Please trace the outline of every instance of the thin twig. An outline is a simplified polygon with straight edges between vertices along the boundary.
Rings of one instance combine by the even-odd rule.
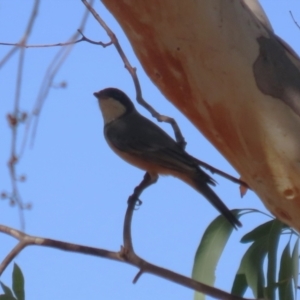
[[[21,227],[24,231],[25,227],[25,223],[23,211],[24,207],[23,206],[23,202],[21,198],[19,193],[17,180],[16,169],[16,165],[19,159],[16,153],[18,128],[18,121],[19,107],[21,88],[23,71],[24,59],[24,55],[25,55],[24,51],[20,51],[19,63],[18,68],[16,88],[14,107],[13,118],[17,121],[13,124],[11,124],[12,133],[11,146],[11,153],[8,165],[9,167],[10,176],[12,187],[12,196],[11,201],[15,202],[18,206],[19,215],[20,217]]]
[[[41,116],[41,111],[50,91],[52,85],[55,77],[57,73],[69,55],[72,49],[72,45],[65,48],[61,48],[57,53],[52,61],[49,65],[43,79],[37,98],[35,106],[32,112],[31,118],[33,118],[34,122],[31,137],[31,147],[33,147],[37,131],[39,120],[40,114]],[[25,141],[24,146],[25,148]]]
[[[82,30],[78,29],[78,31],[82,36],[82,40],[92,44],[99,45],[103,47],[104,48],[113,44],[113,42],[112,41],[105,43],[100,41],[96,42],[98,41],[94,41],[88,38],[83,34]]]
[[[13,114],[9,116],[10,125],[12,132],[11,147],[11,151],[9,160],[8,164],[9,170],[12,186],[12,192],[11,201],[17,204],[19,212],[20,217],[21,227],[24,230],[25,227],[24,214],[23,215],[24,206],[18,190],[17,178],[16,169],[16,165],[19,160],[16,149],[17,145],[17,140],[19,117],[20,109],[19,109],[21,93],[22,82],[24,62],[24,58],[25,54],[23,47],[20,51],[18,66],[17,78],[16,85],[16,89]],[[37,14],[40,2],[40,0],[35,0],[31,14],[26,29],[20,43],[25,45],[31,33]],[[10,54],[6,55],[5,61],[15,52],[11,49]]]
[[[134,278],[133,281],[134,284],[137,283],[138,279],[140,278],[144,271],[142,270],[144,269],[140,269],[139,271]]]
[[[289,11],[289,12],[291,16],[293,21],[298,28],[299,29],[300,29],[300,25],[298,23],[295,19],[293,15],[292,11]]]
[[[17,52],[18,48],[19,47],[13,47],[13,48],[9,50],[7,54],[4,56],[0,62],[0,69],[4,66],[6,62],[10,59],[13,54]]]
[[[46,71],[41,85],[38,94],[37,99],[31,114],[28,120],[25,131],[23,142],[21,148],[21,156],[23,153],[26,145],[33,118],[34,120],[33,128],[31,134],[31,146],[33,146],[37,130],[39,119],[40,114],[46,99],[48,95],[53,84],[54,79],[57,73],[60,69],[63,64],[66,60],[70,53],[80,34],[82,36],[80,40],[95,44],[101,45],[105,47],[109,45],[109,43],[95,42],[91,41],[83,35],[83,31],[89,15],[89,11],[86,9],[83,16],[78,29],[76,33],[75,33],[70,37],[68,42],[61,46],[67,46],[62,48],[57,52],[52,61],[49,65]],[[95,0],[91,0],[89,5],[93,6]]]
[[[84,36],[80,29],[78,29],[78,31],[82,36],[80,39],[73,41],[72,40],[68,42],[62,42],[51,44],[31,44],[31,45],[20,43],[10,43],[0,42],[0,45],[7,46],[12,46],[16,47],[12,49],[24,48],[28,49],[29,48],[43,48],[60,47],[72,45],[82,42],[86,42],[97,45],[102,45],[100,46],[106,47],[112,44],[112,42],[106,43],[104,43],[100,41],[99,42],[93,41]]]
[[[69,42],[63,42],[51,44],[30,44],[12,43],[0,42],[0,45],[3,46],[14,46],[17,48],[27,48],[25,49],[32,48],[45,48],[56,47],[72,45],[78,43],[82,42],[84,39],[82,38],[80,39],[75,41]]]
[[[18,44],[21,45],[25,45],[30,34],[33,28],[34,23],[36,19],[38,10],[40,4],[40,0],[35,0],[29,21],[26,28],[25,32],[22,38]],[[4,57],[0,62],[0,68],[4,65],[13,54],[17,51],[19,47],[16,45],[12,45],[14,46]]]
[[[107,25],[104,21],[97,13],[89,4],[86,0],[82,0],[83,3],[93,15],[94,17],[104,29],[110,38],[113,43],[123,62],[126,68],[129,72],[133,80],[135,86],[136,92],[136,97],[138,102],[150,112],[152,116],[156,118],[160,122],[165,122],[171,124],[177,141],[179,145],[183,148],[185,148],[186,144],[185,140],[182,134],[178,125],[174,119],[167,116],[161,115],[149,104],[146,102],[142,96],[142,92],[140,84],[136,72],[136,68],[132,67],[123,50],[118,41],[117,37]]]

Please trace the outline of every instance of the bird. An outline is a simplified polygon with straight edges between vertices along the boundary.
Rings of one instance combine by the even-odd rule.
[[[171,175],[181,180],[192,187],[206,198],[228,221],[234,228],[241,227],[241,223],[231,211],[227,207],[209,185],[216,186],[216,181],[202,170],[194,157],[190,155],[171,137],[167,133],[154,123],[139,113],[130,99],[124,92],[116,88],[110,87],[99,91],[93,94],[98,100],[104,123],[104,136],[111,149],[125,161],[143,170],[147,171],[154,183],[160,175]]]

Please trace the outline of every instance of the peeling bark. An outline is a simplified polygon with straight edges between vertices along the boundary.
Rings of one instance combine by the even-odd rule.
[[[267,95],[269,95],[286,103],[300,118],[300,71],[290,59],[284,50],[275,38],[269,38],[261,37],[257,39],[260,46],[260,52],[258,57],[253,66],[254,74],[257,85],[261,92]]]
[[[249,8],[242,0],[200,0],[196,1],[166,0],[162,1],[156,0],[149,1],[135,0],[102,0],[121,25],[132,45],[136,54],[148,75],[165,96],[199,129],[230,162],[257,194],[271,212],[283,221],[300,231],[300,152],[299,77],[300,62],[295,54],[286,44],[275,36],[269,22],[259,6]]]

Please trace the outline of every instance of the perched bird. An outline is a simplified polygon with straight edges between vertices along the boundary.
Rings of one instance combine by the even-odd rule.
[[[148,173],[155,182],[159,175],[172,175],[180,179],[191,186],[203,195],[234,227],[241,226],[240,222],[226,206],[209,186],[208,184],[215,185],[215,181],[200,168],[195,159],[184,150],[165,132],[155,124],[143,116],[135,109],[134,105],[127,95],[119,89],[113,88],[107,88],[93,94],[98,100],[104,121],[104,135],[107,142],[114,152],[126,161],[135,166],[148,172]]]

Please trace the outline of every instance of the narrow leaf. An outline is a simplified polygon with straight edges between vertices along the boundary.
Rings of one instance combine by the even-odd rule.
[[[4,294],[6,295],[2,294],[4,295],[0,295],[0,300],[18,300],[12,296],[8,295]]]
[[[258,226],[251,231],[246,234],[242,237],[240,242],[242,243],[246,243],[253,242],[258,239],[264,236],[268,235],[275,220],[271,220]]]
[[[213,286],[215,281],[215,270],[218,262],[226,244],[233,230],[232,226],[221,214],[208,226],[201,240],[200,244],[198,248],[195,256],[193,269],[192,274],[192,278],[200,282]],[[196,292],[194,299],[201,300],[206,298],[203,294]],[[233,210],[232,212],[237,216],[241,210]]]
[[[276,273],[277,253],[278,245],[281,233],[283,223],[279,220],[275,219],[270,229],[270,231],[268,235],[267,234],[268,248],[268,259],[267,274],[267,278],[266,297],[271,300],[275,300],[277,287],[276,286]]]
[[[279,292],[279,300],[287,300],[285,299],[293,300],[294,298],[293,288],[292,283],[292,272],[293,274],[292,258],[290,254],[290,242],[288,242],[282,253],[280,264],[278,284]]]
[[[295,293],[295,298],[297,298],[298,283],[299,265],[299,238],[298,238],[295,244],[292,254],[292,263],[293,269],[292,274],[294,283]]]
[[[1,281],[0,284],[5,294],[6,295],[13,296],[13,294],[10,288],[3,283]]]
[[[232,289],[232,294],[235,291],[245,291],[245,284],[242,282],[241,288],[239,285],[241,281],[241,275],[245,276],[247,282],[247,286],[251,288],[253,293],[256,298],[264,298],[264,283],[263,264],[265,257],[267,253],[267,241],[264,236],[254,242],[248,249],[244,255],[242,259],[234,281]],[[240,296],[244,296],[241,293]]]
[[[258,240],[251,245],[249,249],[248,256],[246,260],[245,268],[246,272],[245,272],[248,283],[254,294],[258,298],[264,298],[264,283],[263,262],[265,258],[267,251],[267,244],[265,238],[263,238]]]
[[[232,288],[231,293],[232,294],[237,296],[241,296],[242,297],[246,291],[248,287],[247,281],[246,279],[246,275],[243,273],[239,274],[236,274]]]
[[[17,264],[15,262],[13,270],[13,282],[12,287],[15,295],[18,300],[25,300],[24,283],[24,278],[21,270]]]

